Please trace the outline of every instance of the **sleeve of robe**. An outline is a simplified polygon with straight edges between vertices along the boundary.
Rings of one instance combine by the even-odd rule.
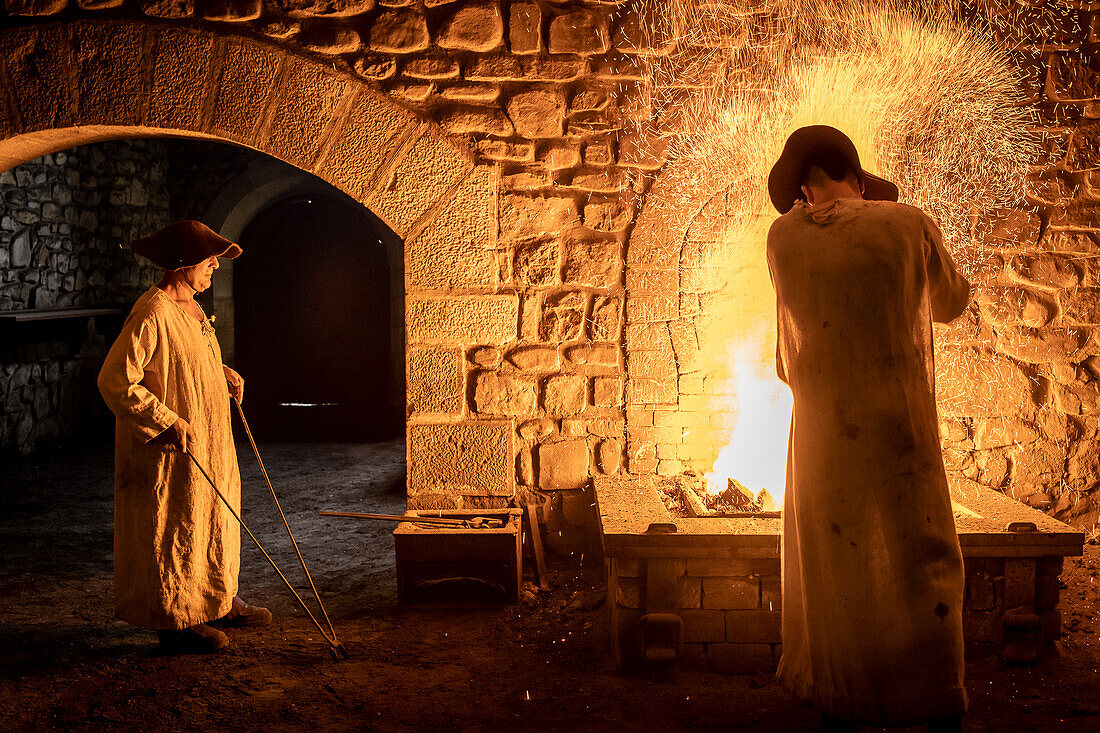
[[[934,321],[946,323],[959,316],[968,306],[970,294],[970,284],[957,270],[950,255],[944,247],[940,230],[930,217],[924,215],[923,220],[926,234],[929,244],[927,267],[931,305],[931,314]]]
[[[129,426],[146,442],[151,441],[176,422],[178,416],[142,384],[146,369],[157,346],[157,330],[150,317],[137,322],[128,323],[108,353],[98,378],[98,386],[105,401],[115,416]]]
[[[777,337],[776,344],[776,351],[775,356],[777,377],[784,383],[789,385],[789,381],[785,362],[782,351],[782,339]],[[776,288],[775,265],[772,249],[769,245],[766,249],[766,256],[770,279],[773,287],[773,292],[777,292]],[[779,304],[777,298],[776,307],[777,316],[776,320],[777,324],[781,321],[781,315],[779,311]],[[768,238],[770,240],[775,226],[774,222],[772,227],[769,231]]]

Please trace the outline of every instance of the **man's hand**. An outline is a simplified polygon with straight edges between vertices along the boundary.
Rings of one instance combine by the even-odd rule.
[[[230,396],[239,403],[243,400],[244,384],[244,379],[230,367],[223,365],[224,374],[228,385]]]
[[[181,417],[178,417],[175,423],[163,432],[158,438],[164,442],[170,449],[178,450],[184,452],[188,451],[191,445],[196,439],[195,433],[189,423]]]

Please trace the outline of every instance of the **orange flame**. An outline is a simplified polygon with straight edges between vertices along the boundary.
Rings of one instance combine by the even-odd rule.
[[[722,448],[710,471],[706,475],[708,490],[713,492],[725,490],[728,478],[735,478],[759,497],[760,491],[766,489],[777,505],[781,504],[785,486],[787,446],[793,399],[789,388],[775,376],[774,364],[762,363],[750,349],[742,347],[730,350],[730,369],[736,394],[734,400],[736,409],[728,444]]]

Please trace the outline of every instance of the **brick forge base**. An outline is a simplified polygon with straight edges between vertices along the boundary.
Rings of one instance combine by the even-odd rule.
[[[656,492],[661,478],[621,476],[596,481],[596,493],[605,552],[612,649],[618,663],[623,669],[637,669],[674,662],[681,668],[730,674],[773,672],[782,652],[779,543],[781,520],[769,518],[671,518]],[[994,491],[979,489],[956,499],[955,519],[965,562],[964,636],[968,645],[1000,653],[1008,662],[1031,663],[1040,660],[1045,646],[1060,637],[1059,581],[1064,555],[1081,555],[1084,534]]]
[[[670,574],[675,587],[672,611],[682,619],[682,644],[679,656],[680,665],[689,669],[733,674],[762,672],[774,669],[781,652],[779,559],[755,558],[719,560],[696,559],[663,561],[663,571]],[[617,657],[623,668],[636,668],[644,665],[644,641],[639,631],[639,621],[656,599],[646,598],[647,574],[655,562],[642,559],[613,559],[607,560],[608,600]]]

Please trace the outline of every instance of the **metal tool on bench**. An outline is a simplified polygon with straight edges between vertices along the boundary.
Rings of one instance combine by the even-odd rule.
[[[461,518],[412,515],[394,515],[366,513],[328,511],[318,511],[319,515],[326,516],[373,520],[445,525],[458,528],[477,529],[496,529],[504,526],[503,521],[498,519],[483,517]]]
[[[339,640],[303,558],[261,458],[241,406],[236,399],[230,398],[235,404],[263,476],[304,571],[329,631],[326,632],[281,570],[215,484],[209,474],[189,450],[185,452],[236,520],[249,536],[286,585],[327,643],[334,660],[346,659],[350,656]]]

